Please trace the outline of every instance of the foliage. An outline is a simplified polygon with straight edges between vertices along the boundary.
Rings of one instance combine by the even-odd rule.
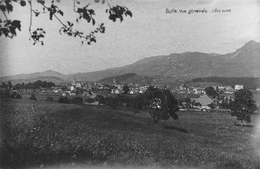
[[[219,107],[222,109],[230,109],[230,105],[232,101],[232,100],[227,98],[223,96],[224,97],[222,97],[218,100],[222,102],[220,104],[219,102]]]
[[[1,87],[4,88],[8,87],[3,81]]]
[[[50,102],[54,101],[54,98],[53,97],[49,97],[49,95],[46,99],[46,101],[50,101]]]
[[[101,103],[112,108],[115,109],[119,106],[119,99],[116,97],[107,97],[103,99],[103,103]]]
[[[86,41],[88,45],[94,42],[96,43],[96,38],[95,34],[100,33],[105,33],[105,27],[103,22],[92,31],[90,33],[86,33],[76,30],[72,21],[63,22],[60,18],[64,16],[64,12],[61,10],[57,4],[61,1],[57,0],[56,1],[52,0],[50,6],[46,5],[45,0],[39,0],[35,1],[31,0],[27,0],[30,8],[30,23],[29,28],[30,36],[30,40],[33,40],[33,46],[37,43],[44,45],[43,39],[44,39],[46,33],[43,28],[38,28],[32,31],[32,24],[33,13],[37,18],[41,14],[49,14],[49,19],[51,20],[56,19],[61,25],[59,32],[61,34],[65,34],[69,36],[76,37],[82,40],[82,45]],[[4,35],[6,37],[12,38],[17,35],[17,30],[21,31],[21,20],[13,20],[9,19],[8,15],[13,11],[13,3],[20,3],[20,6],[25,7],[27,4],[25,0],[0,0],[0,10],[4,15],[4,19],[0,19],[0,36]],[[90,8],[90,3],[86,5],[82,5],[78,0],[73,0],[73,12],[77,13],[79,17],[74,20],[78,23],[82,19],[90,23],[94,26],[96,25],[96,20],[94,19],[95,11]],[[132,17],[132,13],[127,7],[118,5],[112,6],[107,2],[109,8],[105,10],[109,15],[109,19],[115,22],[118,18],[121,22],[125,19],[123,18],[128,16]],[[33,9],[33,4],[36,2],[43,6],[43,11],[40,11]],[[106,0],[102,0],[102,4],[104,4]],[[96,3],[100,1],[95,0]]]
[[[20,94],[16,92],[12,92],[11,97],[17,99],[22,99],[22,98]]]
[[[97,97],[96,98],[99,103],[99,105],[103,103],[104,101],[104,96],[102,95],[97,95]]]
[[[187,109],[189,110],[191,106],[191,98],[187,97],[185,99]]]
[[[217,89],[216,91],[211,85],[210,87],[206,87],[205,90],[207,95],[212,98],[218,98],[219,96]]]
[[[11,89],[6,88],[3,90],[1,90],[1,96],[5,97],[6,98],[10,98],[12,93],[11,94]]]
[[[83,103],[83,98],[79,97],[74,97],[71,99],[71,103],[74,104],[82,105]]]
[[[85,101],[86,102],[90,104],[90,103],[94,103],[95,101],[95,99],[91,98],[86,98]]]
[[[236,116],[238,120],[242,121],[242,122],[246,121],[247,122],[251,122],[251,115],[257,108],[255,101],[253,98],[253,95],[251,91],[247,89],[241,89],[235,92],[235,97],[234,102],[231,103],[231,116]]]
[[[69,97],[65,97],[61,96],[58,101],[61,103],[65,103],[69,104],[70,102],[68,98]]]
[[[179,110],[178,103],[177,99],[175,97],[169,90],[165,89],[160,89],[152,87],[151,87],[144,93],[145,101],[146,99],[146,104],[148,104],[149,110],[150,115],[151,115],[154,121],[154,124],[158,123],[161,119],[163,120],[167,120],[171,117],[175,120],[179,119],[178,118],[178,115],[175,113]]]
[[[26,83],[16,83],[18,84],[14,85],[14,88],[18,90],[21,89],[33,89],[46,88],[50,88],[56,85],[54,84],[56,83],[44,81],[39,80],[37,81],[36,81],[32,83],[31,82],[24,84]]]
[[[124,85],[122,91],[123,89],[123,92],[124,94],[128,94],[130,90],[130,88],[126,85]]]
[[[37,100],[34,94],[32,94],[30,98],[29,96],[29,100]]]

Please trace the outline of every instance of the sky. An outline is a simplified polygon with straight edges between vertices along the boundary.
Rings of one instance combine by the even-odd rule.
[[[33,42],[29,40],[29,4],[22,8],[18,5],[14,4],[14,12],[10,14],[9,18],[21,20],[22,24],[22,29],[14,39],[10,39],[0,36],[0,76],[5,76],[26,73],[39,72],[49,70],[54,70],[64,74],[71,74],[79,72],[89,72],[127,65],[131,64],[143,58],[160,55],[168,55],[172,53],[193,52],[216,53],[223,54],[230,53],[241,47],[250,40],[260,41],[260,0],[184,0],[180,1],[176,0],[134,0],[130,1],[122,0],[109,0],[110,5],[123,5],[128,7],[133,13],[133,18],[126,17],[122,23],[118,21],[115,23],[108,19],[108,15],[104,12],[108,8],[107,4],[95,3],[94,0],[79,0],[82,6],[90,3],[89,8],[93,8],[96,14],[95,19],[97,25],[103,22],[106,26],[106,30],[105,34],[97,34],[97,42],[89,46],[86,44],[82,45],[80,39],[74,38],[59,34],[60,23],[54,19],[50,22],[48,14],[40,14],[39,17],[33,17],[33,21],[32,28],[43,27],[47,33],[44,42],[44,46],[39,44],[33,45]],[[74,22],[77,29],[87,33],[96,28],[82,20],[79,24],[75,23],[77,16],[73,11],[73,0],[62,0],[57,4],[64,13],[60,18],[63,22],[70,21]],[[187,13],[167,13],[166,10],[187,10]],[[189,10],[203,10],[204,8],[208,13],[188,13]],[[42,10],[40,5],[33,1],[33,5],[34,9]],[[222,12],[222,10],[228,10],[231,12]],[[1,13],[0,18],[4,18]]]

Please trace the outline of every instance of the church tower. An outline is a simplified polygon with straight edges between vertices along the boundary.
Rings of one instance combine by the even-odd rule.
[[[113,79],[113,84],[116,84],[117,82],[115,76]]]
[[[75,74],[73,80],[72,85],[75,86],[76,85],[76,81]]]

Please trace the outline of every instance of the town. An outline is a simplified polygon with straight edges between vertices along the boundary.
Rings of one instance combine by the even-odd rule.
[[[95,105],[107,105],[105,98],[114,98],[120,95],[129,96],[133,98],[146,92],[151,85],[147,84],[143,85],[136,83],[130,83],[124,84],[116,80],[116,78],[110,83],[87,82],[77,81],[74,75],[73,81],[69,83],[60,83],[56,84],[51,82],[41,81],[39,80],[33,83],[24,84],[24,83],[12,85],[11,82],[5,83],[3,82],[1,86],[1,95],[3,96],[28,100],[49,101],[80,104]],[[193,109],[195,111],[207,111],[214,109],[229,111],[229,103],[234,101],[234,92],[244,88],[244,86],[238,84],[234,86],[220,85],[215,85],[211,86],[202,84],[198,86],[181,83],[179,85],[171,88],[167,86],[160,85],[156,85],[153,87],[160,89],[169,89],[172,94],[177,98],[180,111],[185,111]],[[125,103],[121,100],[121,105],[127,106],[127,103]],[[259,89],[255,90],[259,92]]]

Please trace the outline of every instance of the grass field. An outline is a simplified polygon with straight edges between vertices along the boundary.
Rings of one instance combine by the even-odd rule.
[[[112,109],[103,107],[70,105],[57,103],[22,100],[2,99],[1,104],[1,168],[36,168],[40,167],[45,168],[102,168],[119,168],[123,167],[128,168],[218,168],[260,168],[260,157],[258,153],[260,146],[260,132],[258,126],[250,127],[241,127],[233,125],[236,118],[231,117],[228,113],[208,112],[179,112],[179,120],[160,121],[158,125],[151,124],[152,120],[148,113],[144,112],[136,113],[136,111],[125,108],[117,109]],[[257,124],[258,115],[253,115],[252,120]]]

